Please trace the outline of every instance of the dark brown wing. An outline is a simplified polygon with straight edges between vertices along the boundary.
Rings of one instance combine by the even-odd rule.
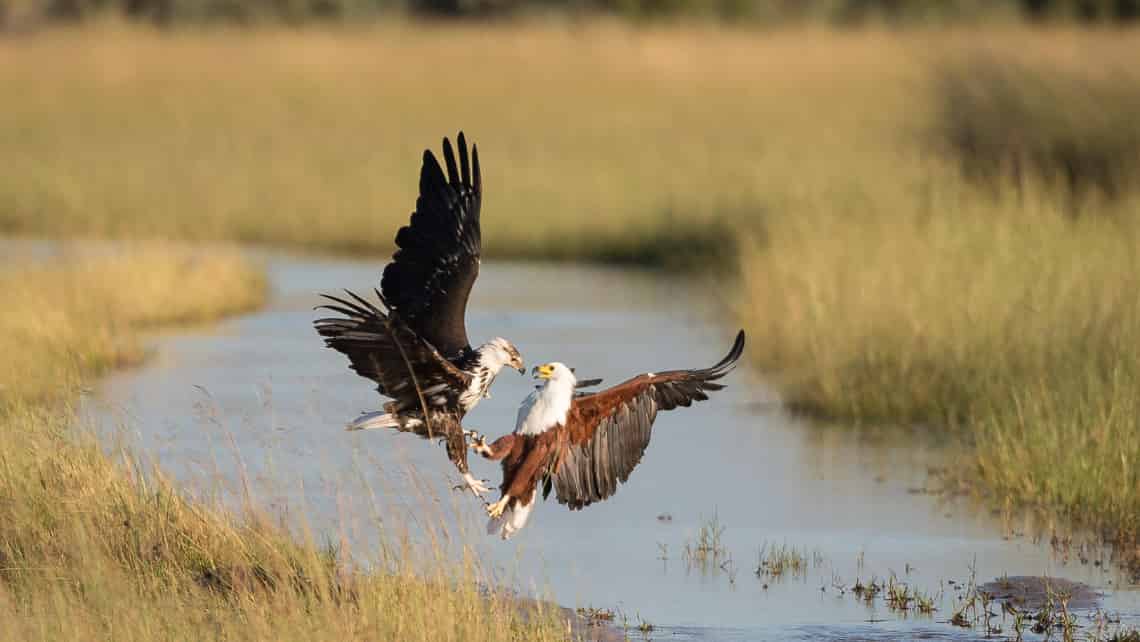
[[[351,300],[322,294],[333,303],[319,307],[343,314],[344,318],[322,318],[314,322],[316,329],[325,339],[326,345],[348,356],[352,369],[362,376],[375,381],[379,392],[396,400],[398,412],[417,412],[426,404],[429,412],[438,411],[455,412],[459,407],[459,397],[470,385],[472,376],[456,367],[397,318],[351,292],[345,292]],[[386,304],[381,296],[381,307]]]
[[[579,379],[575,384],[576,391],[584,388],[593,387],[599,385],[603,382],[603,378],[594,378],[592,379]],[[588,393],[582,392],[578,394],[592,394]]]
[[[383,273],[381,287],[384,299],[408,327],[450,359],[456,359],[470,348],[465,328],[465,312],[469,294],[478,274],[481,250],[480,212],[481,200],[481,175],[477,150],[474,146],[469,160],[465,137],[462,132],[458,135],[459,165],[449,140],[443,139],[443,152],[447,177],[430,149],[424,152],[417,202],[409,224],[398,231],[395,241],[398,248]]]
[[[612,496],[620,483],[624,483],[640,461],[650,440],[652,425],[658,411],[690,406],[694,401],[707,400],[707,392],[723,389],[723,384],[715,383],[733,369],[743,351],[745,336],[742,329],[728,354],[717,364],[707,369],[683,370],[644,374],[600,392],[575,398],[565,425],[565,438],[560,440],[560,448],[550,468],[548,484],[544,491],[544,498],[553,486],[558,501],[575,510]]]

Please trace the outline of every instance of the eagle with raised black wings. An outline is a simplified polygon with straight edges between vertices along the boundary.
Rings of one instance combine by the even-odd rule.
[[[469,487],[477,496],[489,490],[468,471],[466,438],[460,421],[485,396],[502,368],[508,366],[526,373],[519,351],[507,339],[495,338],[474,349],[469,343],[465,325],[466,304],[480,268],[482,179],[477,149],[472,145],[470,157],[463,132],[457,138],[458,160],[449,139],[443,138],[443,152],[446,174],[431,150],[424,150],[417,202],[408,225],[400,228],[395,238],[397,249],[383,272],[375,304],[347,290],[344,296],[322,295],[332,303],[320,306],[343,316],[315,320],[315,326],[326,345],[346,355],[354,372],[375,382],[380,394],[390,398],[381,411],[364,414],[348,425],[350,430],[390,428],[444,441],[447,453]]]
[[[541,484],[544,499],[553,491],[558,501],[574,511],[611,497],[639,463],[649,443],[656,413],[708,399],[707,393],[724,388],[719,381],[733,369],[744,351],[745,335],[741,329],[726,357],[710,368],[642,374],[610,388],[591,394],[576,393],[576,381],[573,371],[562,363],[554,362],[535,367],[535,376],[546,381],[520,405],[515,431],[488,445],[481,435],[474,438],[471,448],[489,460],[502,460],[502,498],[486,507],[489,514],[488,532],[508,539],[526,524]]]

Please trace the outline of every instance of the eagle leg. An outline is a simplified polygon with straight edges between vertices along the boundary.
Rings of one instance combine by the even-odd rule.
[[[496,502],[487,506],[486,507],[487,513],[492,519],[500,517],[506,509],[510,499],[509,495],[504,494],[502,498]]]
[[[464,430],[465,437],[470,437],[472,441],[470,448],[478,454],[488,458],[492,456],[494,451],[486,442],[486,436],[473,430]]]
[[[452,490],[469,490],[477,497],[482,499],[483,495],[489,493],[491,489],[487,485],[491,480],[480,480],[474,477],[470,472],[465,472],[463,476],[464,483],[454,486]]]

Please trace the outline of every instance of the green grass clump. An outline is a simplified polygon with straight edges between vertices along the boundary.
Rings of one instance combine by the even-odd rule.
[[[722,562],[730,557],[730,553],[722,542],[722,537],[726,528],[715,514],[712,517],[702,521],[694,538],[686,540],[682,558],[689,564],[705,570],[718,568]]]
[[[754,573],[759,577],[769,577],[777,579],[787,576],[794,577],[805,577],[812,564],[812,559],[819,560],[819,553],[813,553],[809,559],[807,548],[800,549],[788,544],[776,544],[764,543],[758,553],[758,562]]]
[[[0,409],[0,438],[13,446],[0,451],[0,610],[6,639],[271,639],[552,640],[566,637],[551,613],[524,609],[510,599],[487,595],[478,587],[474,565],[413,572],[413,559],[396,541],[373,572],[339,557],[334,549],[296,537],[251,504],[241,516],[190,501],[155,471],[147,470],[125,450],[112,452],[77,431],[69,407],[76,385],[105,369],[140,357],[138,331],[151,326],[203,320],[253,307],[265,298],[264,278],[238,255],[166,246],[76,256],[63,262],[8,270],[0,278],[0,295],[6,302],[6,314],[0,322],[0,351],[7,356],[0,374],[4,397]]]

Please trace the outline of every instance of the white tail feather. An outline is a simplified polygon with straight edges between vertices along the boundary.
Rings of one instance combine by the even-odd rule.
[[[377,411],[363,414],[347,425],[346,429],[350,431],[361,430],[369,430],[387,428],[399,428],[399,422],[396,416],[381,411]]]
[[[534,507],[536,492],[535,490],[526,505],[521,505],[516,502],[513,506],[509,506],[499,517],[490,519],[487,525],[487,533],[493,535],[498,533],[503,540],[508,540],[525,526]]]

